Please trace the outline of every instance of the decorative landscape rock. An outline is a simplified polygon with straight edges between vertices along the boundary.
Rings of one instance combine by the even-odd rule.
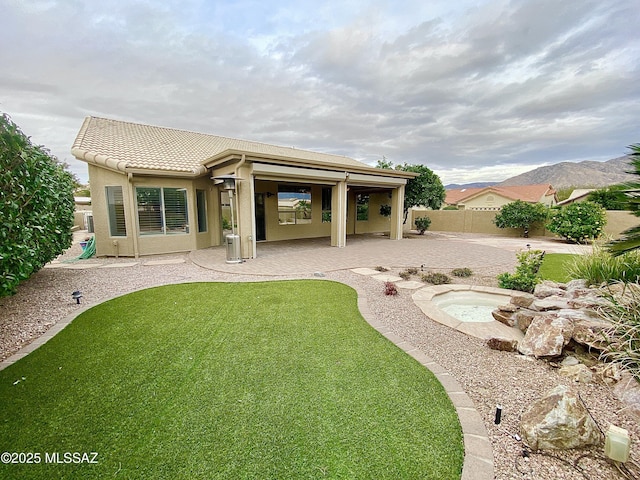
[[[504,324],[513,328],[515,320],[513,315],[517,309],[517,307],[510,305],[506,305],[498,308],[492,311],[492,315],[495,320]]]
[[[521,292],[523,293],[517,293],[512,296],[510,303],[519,307],[528,308],[532,304],[536,297],[532,294]]]
[[[490,348],[494,350],[510,352],[515,352],[517,349],[518,341],[513,339],[509,339],[494,337],[496,338],[491,338],[486,341],[486,345]]]
[[[628,372],[624,372],[620,381],[614,386],[613,391],[614,395],[628,406],[628,410],[633,414],[637,421],[640,421],[640,385],[636,379]]]
[[[574,329],[572,335],[573,340],[578,343],[586,346],[592,349],[605,350],[607,346],[606,336],[605,333],[611,326],[611,324],[603,320],[597,320],[592,318],[588,318],[574,321]]]
[[[548,449],[569,449],[598,444],[602,441],[599,429],[578,397],[570,391],[569,387],[560,385],[549,392],[542,398],[530,405],[521,418],[520,429],[522,438],[533,450]]]
[[[565,345],[570,341],[573,331],[572,321],[565,318],[548,314],[544,315],[536,316],[527,330],[524,339],[518,344],[518,351],[524,355],[535,356],[536,358],[545,357],[552,357],[560,355]]]
[[[534,293],[534,297],[542,299],[552,296],[562,296],[565,294],[565,290],[556,284],[552,282],[543,282],[535,286]]]
[[[582,383],[591,383],[593,380],[593,374],[589,368],[585,365],[579,363],[575,365],[570,365],[562,366],[559,371],[560,375],[567,377],[575,382]]]
[[[515,325],[525,334],[534,318],[538,315],[538,312],[533,311],[528,309],[521,309],[516,312],[515,317]]]

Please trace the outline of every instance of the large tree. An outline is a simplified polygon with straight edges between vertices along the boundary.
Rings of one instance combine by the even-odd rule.
[[[37,271],[71,245],[72,236],[71,232],[74,222],[74,207],[73,192],[75,185],[73,175],[42,147],[34,145],[11,120],[6,114],[1,114],[0,120],[0,297],[12,294],[19,283]]]
[[[424,165],[413,165],[405,164],[393,166],[392,162],[383,157],[383,160],[379,160],[376,166],[379,168],[392,169],[409,172],[419,173],[417,177],[408,180],[405,187],[404,210],[404,223],[406,223],[409,211],[412,207],[419,206],[423,206],[435,210],[439,209],[445,198],[445,189],[440,179],[434,172]]]
[[[493,221],[498,228],[518,228],[523,229],[523,236],[527,239],[530,227],[535,223],[544,221],[547,217],[548,209],[545,205],[538,203],[531,203],[520,200],[516,200],[503,206],[498,214],[497,213]]]
[[[620,255],[633,250],[640,248],[640,224],[623,232],[620,238],[613,241],[607,245],[610,252],[615,255]],[[631,182],[624,185],[625,201],[625,209],[632,211],[634,215],[640,217],[640,181],[638,182]],[[627,147],[632,151],[629,155],[633,169],[629,173],[640,176],[640,142]]]

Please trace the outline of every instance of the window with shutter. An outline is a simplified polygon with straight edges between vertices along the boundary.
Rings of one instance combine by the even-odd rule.
[[[107,186],[105,189],[107,201],[108,216],[110,233],[111,236],[126,236],[126,229],[124,207],[123,194],[121,186]]]
[[[187,192],[185,188],[137,187],[136,192],[139,230],[141,235],[174,234],[184,234],[189,232],[187,205]]]

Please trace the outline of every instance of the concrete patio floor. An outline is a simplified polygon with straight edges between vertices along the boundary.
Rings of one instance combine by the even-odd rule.
[[[194,251],[189,254],[190,260],[201,267],[228,273],[255,275],[313,275],[313,273],[356,268],[382,266],[389,268],[420,267],[427,269],[441,270],[466,267],[487,275],[493,275],[512,270],[516,264],[516,253],[529,247],[552,253],[583,253],[591,247],[568,244],[556,239],[542,237],[530,238],[513,238],[487,235],[428,232],[424,236],[410,234],[407,238],[393,241],[383,235],[350,235],[344,248],[331,247],[329,238],[321,238],[257,243],[257,258],[249,259],[237,264],[226,264],[226,250],[224,246]]]

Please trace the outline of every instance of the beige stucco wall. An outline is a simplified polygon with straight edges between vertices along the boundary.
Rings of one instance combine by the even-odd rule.
[[[134,256],[134,250],[132,233],[133,227],[129,213],[131,206],[128,190],[128,180],[125,174],[99,168],[89,164],[89,176],[91,180],[91,191],[95,241],[96,241],[96,256]],[[111,237],[109,229],[107,204],[105,186],[121,186],[123,191],[123,197],[126,221],[127,237]]]
[[[415,229],[414,219],[423,216],[427,216],[432,220],[429,230],[436,231],[489,234],[517,237],[522,235],[522,229],[499,229],[492,223],[497,212],[492,211],[452,210],[441,210],[413,209],[411,213],[411,223],[407,222],[404,227],[405,231]],[[629,212],[623,211],[607,211],[607,224],[604,230],[604,235],[614,238],[619,236],[621,232],[633,226],[640,224],[640,219]],[[542,225],[530,230],[530,236],[556,236],[551,232],[547,231]]]
[[[135,203],[135,187],[164,187],[185,188],[187,192],[189,227],[189,233],[170,235],[143,235],[137,237],[138,255],[146,255],[188,251],[220,244],[222,240],[220,228],[218,190],[206,176],[196,179],[175,179],[160,177],[152,177],[134,176],[130,184],[127,175],[89,165],[89,173],[91,180],[92,205],[97,256],[135,256],[134,233],[137,229],[137,215]],[[108,212],[105,186],[122,186],[127,235],[115,237],[110,235],[108,220]],[[196,202],[196,189],[200,189],[206,191],[207,232],[198,233]]]

